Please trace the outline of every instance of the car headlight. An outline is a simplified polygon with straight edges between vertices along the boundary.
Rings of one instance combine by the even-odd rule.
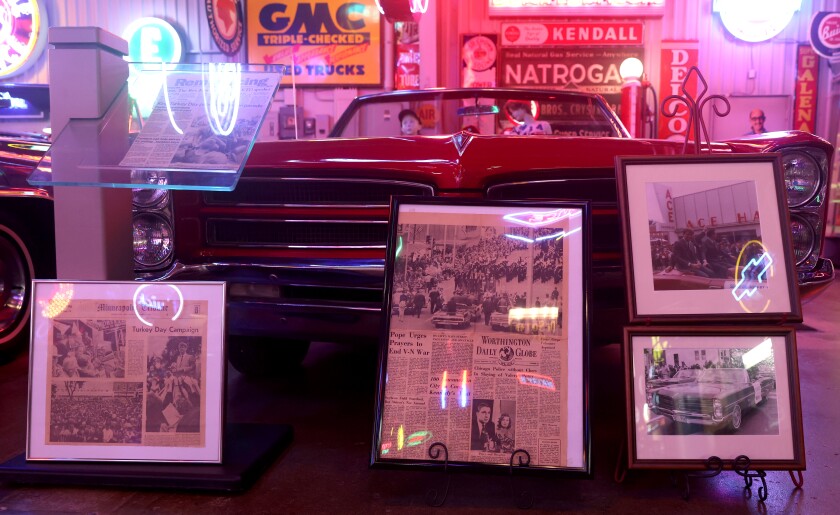
[[[150,267],[162,264],[171,256],[173,248],[172,227],[166,219],[156,214],[147,213],[134,216],[133,222],[133,234],[134,258],[136,263],[145,267]]]
[[[816,161],[806,152],[794,151],[783,154],[784,180],[787,193],[788,205],[794,207],[803,205],[813,198],[820,186],[820,168]]]
[[[718,399],[713,400],[713,418],[720,421],[723,417],[723,410],[721,401]]]
[[[162,189],[157,189],[146,188],[142,189],[132,189],[132,201],[134,205],[139,208],[150,208],[164,203],[168,198],[169,193],[168,190]]]
[[[797,216],[791,216],[791,225],[792,241],[795,260],[797,265],[801,263],[809,257],[813,251],[816,240],[816,235],[814,230],[808,222]]]

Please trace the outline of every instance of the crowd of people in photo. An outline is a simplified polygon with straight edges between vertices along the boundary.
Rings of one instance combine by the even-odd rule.
[[[118,340],[112,341],[104,339],[101,334],[94,335],[93,330],[78,321],[71,321],[66,329],[57,322],[53,330],[52,373],[53,378],[123,378],[125,374],[125,329],[112,333]]]
[[[200,365],[201,337],[170,337],[160,354],[151,354],[148,358],[146,432],[198,432],[201,398]]]
[[[527,291],[509,293],[511,285],[528,281],[529,260],[533,260],[532,279],[534,283],[561,282],[563,277],[562,260],[562,240],[547,240],[535,243],[532,256],[528,254],[529,243],[498,234],[495,227],[480,228],[481,236],[474,244],[450,246],[445,253],[443,245],[438,246],[433,238],[429,238],[424,249],[411,251],[396,264],[394,278],[394,313],[401,319],[405,316],[419,317],[427,306],[430,315],[442,310],[453,314],[460,304],[484,310],[488,298],[493,303],[494,311],[506,312],[508,307],[530,307]],[[534,305],[538,307],[557,300],[558,295],[556,287],[555,292],[542,299],[535,295]],[[454,284],[452,291],[448,296],[441,285],[446,282]],[[556,232],[556,228],[537,230],[537,236],[543,232]]]
[[[76,395],[72,397],[53,397],[50,407],[50,442],[74,442],[112,444],[141,444],[142,396],[128,396],[112,397]]]
[[[674,242],[670,243],[663,239],[652,239],[651,243],[652,255],[652,261],[654,272],[670,272],[674,270],[687,274],[711,278],[730,278],[734,275],[733,270],[744,248],[745,242],[741,241],[733,242],[726,236],[718,236],[714,228],[696,231],[688,228],[678,231],[679,238]],[[757,256],[760,251],[761,247],[757,245],[750,245],[742,258],[743,264]]]

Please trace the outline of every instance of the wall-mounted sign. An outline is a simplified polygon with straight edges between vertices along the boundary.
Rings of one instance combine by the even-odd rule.
[[[291,65],[297,85],[338,86],[378,86],[382,83],[381,54],[382,50],[380,13],[373,0],[359,0],[355,2],[344,0],[301,1],[292,3],[280,3],[270,0],[251,0],[246,3],[248,32],[248,62],[256,64],[274,64]],[[284,82],[291,85],[291,79],[284,78]]]
[[[43,33],[48,26],[47,15],[43,3],[36,0],[19,0],[15,2],[0,1],[0,60],[0,80],[20,74],[36,62],[44,46],[46,40]]]
[[[659,92],[661,101],[672,95],[683,95],[681,89],[683,82],[692,66],[698,66],[698,41],[663,41],[661,45],[660,81]],[[676,108],[676,115],[672,117],[659,116],[658,137],[662,139],[684,140],[689,127],[689,112],[685,104],[672,100],[664,108],[670,111]],[[693,98],[697,98],[697,81],[694,77],[686,86],[687,91]]]
[[[604,95],[615,111],[620,103],[621,86],[623,82],[619,73],[620,63],[630,57],[643,58],[643,49],[633,47],[578,47],[572,48],[544,47],[502,47],[500,56],[501,70],[500,87],[510,87],[560,89],[571,89]]]
[[[497,82],[497,34],[464,34],[462,38],[462,87],[495,87]]]
[[[812,133],[816,132],[816,113],[819,72],[819,57],[809,45],[802,45],[798,46],[796,84],[793,119],[793,129]]]
[[[607,22],[555,23],[502,23],[501,28],[502,46],[574,46],[613,45],[643,45],[643,22]]]
[[[240,51],[244,36],[242,5],[241,0],[205,0],[205,8],[211,35],[219,49],[225,54],[229,56],[235,55]]]
[[[142,63],[176,63],[181,61],[183,48],[180,36],[174,27],[163,19],[151,17],[143,17],[135,20],[129,24],[123,32],[123,38],[128,42],[129,48],[128,61]]]
[[[840,12],[817,12],[812,19],[810,29],[810,35],[811,45],[818,54],[824,57],[829,58],[840,56]]]
[[[601,17],[661,17],[664,13],[665,0],[489,0],[489,15],[494,16],[541,16],[564,17],[574,16]]]
[[[419,25],[415,22],[395,22],[394,27],[396,43],[394,87],[395,90],[411,90],[420,88],[420,60]]]
[[[725,28],[736,38],[749,42],[760,42],[773,38],[788,26],[795,12],[800,10],[801,0],[714,0],[713,11],[718,12]]]

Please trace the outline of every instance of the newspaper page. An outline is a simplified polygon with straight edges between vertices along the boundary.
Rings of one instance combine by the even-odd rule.
[[[528,451],[531,465],[562,467],[567,464],[568,360],[569,336],[561,307],[568,305],[569,287],[564,277],[568,256],[568,218],[540,228],[507,225],[500,215],[449,215],[401,212],[397,230],[403,246],[394,264],[387,363],[379,452],[382,459],[428,460],[429,447],[436,442],[446,444],[449,460],[486,463],[508,463],[516,450]]]
[[[205,411],[207,355],[208,308],[206,300],[185,301],[181,316],[175,318],[153,299],[141,299],[138,309],[131,300],[95,299],[72,300],[58,316],[50,320],[49,353],[50,386],[46,393],[46,445],[115,445],[201,447],[205,444]]]
[[[161,88],[151,113],[119,165],[126,167],[192,168],[203,169],[212,168],[237,169],[244,161],[277,87],[279,74],[220,70],[215,72],[161,72]]]

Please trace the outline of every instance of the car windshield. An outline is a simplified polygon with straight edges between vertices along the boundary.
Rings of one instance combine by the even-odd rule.
[[[571,92],[468,90],[432,90],[413,92],[400,92],[362,97],[354,102],[336,124],[331,136],[349,138],[366,137],[413,136],[429,136],[450,135],[463,130],[482,135],[516,134],[515,128],[525,123],[539,128],[533,134],[548,134],[567,137],[622,137],[615,115],[598,96]],[[516,112],[517,107],[527,106],[530,116],[524,121],[519,121],[524,115]]]
[[[699,380],[699,382],[706,383],[741,383],[746,382],[746,371],[741,369],[707,369],[702,375]]]

